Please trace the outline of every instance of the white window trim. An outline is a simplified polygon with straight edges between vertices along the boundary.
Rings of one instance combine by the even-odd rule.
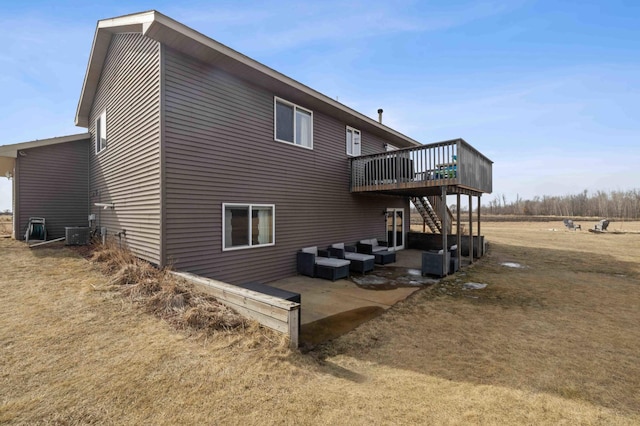
[[[265,247],[274,246],[276,241],[276,234],[275,223],[276,211],[275,204],[263,204],[241,203],[222,203],[222,251],[231,251],[248,249]],[[249,226],[248,230],[249,234],[249,245],[244,246],[228,247],[225,246],[226,240],[225,228],[226,224],[226,216],[225,211],[227,206],[232,207],[249,207]],[[253,208],[259,208],[262,207],[271,208],[272,212],[272,242],[270,243],[253,245],[251,242],[252,229],[251,212]]]
[[[358,129],[354,128],[350,126],[346,126],[345,133],[346,154],[350,157],[356,157],[362,155],[362,132]],[[349,147],[347,143],[346,135],[347,135],[350,130],[353,134],[358,133],[360,137],[360,152],[359,154],[349,153]]]
[[[95,151],[96,155],[98,155],[106,150],[108,145],[108,137],[106,117],[106,109],[95,119]],[[106,140],[104,148],[100,148],[101,142],[98,137],[99,132],[98,127],[100,123],[104,123],[103,125],[104,133],[106,137],[104,139]]]
[[[284,143],[306,149],[313,150],[313,111],[281,98],[274,96],[274,108],[273,112],[274,128],[274,140],[278,142]],[[291,142],[277,138],[277,119],[276,115],[277,107],[277,102],[279,102],[290,106],[294,108],[293,126],[293,130],[294,142]],[[310,129],[310,146],[306,146],[299,144],[295,143],[296,129],[296,109],[301,110],[310,114],[311,118]]]

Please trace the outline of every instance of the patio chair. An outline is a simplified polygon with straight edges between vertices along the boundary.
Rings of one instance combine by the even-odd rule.
[[[605,219],[600,221],[599,222],[599,223],[595,225],[595,230],[598,231],[606,231],[610,221]]]
[[[458,258],[457,245],[453,245],[449,248],[450,260],[450,264],[449,273],[452,274],[458,271],[460,266],[460,259]]]
[[[449,266],[446,271],[449,272],[451,271],[451,258],[450,251],[438,250],[440,251],[428,251],[422,253],[422,265],[421,269],[422,275],[432,275],[440,277],[447,275],[445,271],[443,275],[443,262]]]
[[[581,225],[577,224],[574,223],[573,220],[569,219],[564,219],[563,222],[566,227],[570,230],[576,231],[574,230],[579,229],[581,230]]]
[[[330,256],[340,259],[345,259],[350,261],[350,270],[356,272],[365,273],[374,269],[375,257],[374,255],[358,253],[356,251],[356,247],[352,246],[347,246],[343,243],[337,243],[331,245],[328,249]]]
[[[338,279],[349,277],[349,269],[350,261],[345,259],[330,258],[327,250],[318,250],[315,246],[301,249],[297,254],[297,269],[298,273],[304,275],[312,277],[318,277],[328,279],[334,281]]]

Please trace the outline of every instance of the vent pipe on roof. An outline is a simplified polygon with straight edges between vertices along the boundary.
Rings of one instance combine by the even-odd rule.
[[[381,108],[377,110],[378,114],[378,120],[381,125],[382,123],[382,119],[383,109]]]

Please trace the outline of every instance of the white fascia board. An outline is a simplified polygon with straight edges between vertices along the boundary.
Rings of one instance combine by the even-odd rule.
[[[0,157],[4,157],[17,158],[18,154],[18,151],[25,149],[37,148],[38,147],[54,145],[64,143],[90,139],[90,133],[82,133],[78,134],[44,139],[0,146]]]
[[[76,113],[75,122],[76,126],[87,128],[89,127],[89,113],[93,102],[111,38],[112,34],[122,32],[136,32],[140,33],[144,32],[153,21],[156,11],[149,11],[136,14],[102,20],[98,21],[85,76]]]

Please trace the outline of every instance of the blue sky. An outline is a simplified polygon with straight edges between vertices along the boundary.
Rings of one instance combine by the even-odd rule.
[[[146,10],[155,9],[375,119],[377,108],[384,108],[384,123],[423,143],[462,137],[494,161],[494,193],[483,196],[484,203],[504,194],[508,201],[545,195],[562,195],[587,191],[640,189],[640,1],[541,1],[529,0],[491,1],[340,1],[317,2],[221,1],[145,1],[109,2],[37,1],[4,3],[0,7],[0,124],[0,145],[83,132],[73,122],[97,20]],[[11,184],[0,176],[0,211],[11,208]]]

